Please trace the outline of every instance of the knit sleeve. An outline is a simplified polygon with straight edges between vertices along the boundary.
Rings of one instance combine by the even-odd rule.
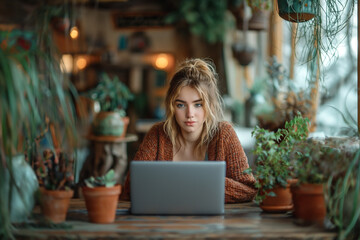
[[[250,174],[243,173],[243,171],[249,167],[247,158],[235,131],[232,126],[228,123],[223,124],[221,131],[223,134],[222,138],[224,150],[226,165],[227,165],[225,185],[225,202],[228,203],[244,202],[253,200],[257,193],[257,189],[254,187],[255,181],[254,175]]]
[[[134,160],[147,160],[151,161],[157,159],[157,154],[159,150],[158,148],[159,144],[158,145],[159,137],[159,133],[161,126],[160,124],[156,124],[150,129],[144,138],[134,157]]]
[[[150,129],[144,138],[138,150],[135,155],[134,160],[149,161],[156,160],[157,156],[158,148],[157,150],[158,143],[158,139],[159,129],[162,127],[158,124],[156,124]],[[130,200],[130,171],[128,171],[126,179],[124,185],[123,191],[120,198],[123,200]]]

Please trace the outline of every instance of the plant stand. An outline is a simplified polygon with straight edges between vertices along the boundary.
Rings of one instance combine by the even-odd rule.
[[[137,135],[133,134],[128,134],[124,137],[102,136],[91,135],[86,138],[91,141],[90,146],[90,153],[86,159],[84,164],[80,173],[80,177],[79,182],[83,184],[83,180],[91,176],[97,177],[105,175],[110,169],[114,169],[115,174],[115,178],[118,184],[122,184],[124,180],[125,175],[124,175],[128,165],[127,148],[127,143],[137,141],[138,139]]]

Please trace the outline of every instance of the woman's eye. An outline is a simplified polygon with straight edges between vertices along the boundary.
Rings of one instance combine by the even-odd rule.
[[[184,104],[179,103],[175,105],[177,106],[175,107],[179,108],[183,108],[184,106]]]
[[[197,103],[196,102],[195,107],[200,108],[203,106],[202,103]]]

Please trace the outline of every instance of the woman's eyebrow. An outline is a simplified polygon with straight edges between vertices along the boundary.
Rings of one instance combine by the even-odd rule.
[[[187,102],[179,99],[176,99],[175,102],[178,102],[185,103]],[[194,100],[193,103],[197,102],[201,102],[203,100],[201,99],[197,99],[199,100]]]

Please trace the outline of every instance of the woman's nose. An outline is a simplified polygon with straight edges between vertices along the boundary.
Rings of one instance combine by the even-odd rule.
[[[187,118],[192,118],[194,114],[194,110],[190,105],[188,108],[187,106],[186,115]]]

